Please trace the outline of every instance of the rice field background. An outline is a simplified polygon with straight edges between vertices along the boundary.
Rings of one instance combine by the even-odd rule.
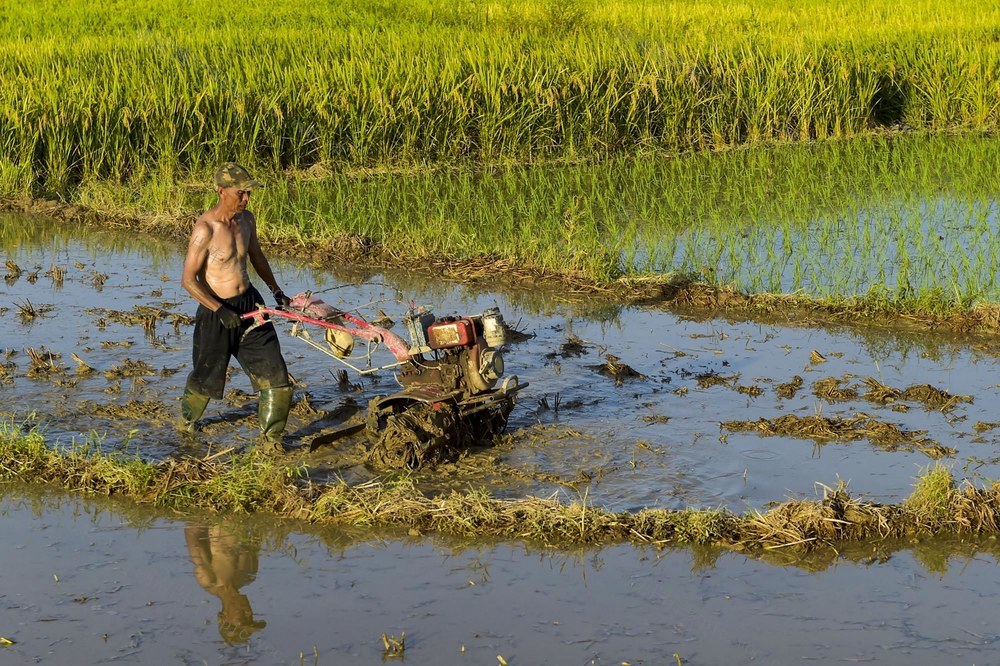
[[[467,259],[577,276],[600,283],[631,277],[682,276],[747,292],[780,292],[833,300],[862,296],[891,308],[948,311],[1000,300],[992,281],[997,269],[993,183],[998,154],[993,134],[1000,125],[1000,8],[993,3],[906,0],[891,7],[857,1],[625,2],[608,5],[582,0],[498,3],[477,1],[291,2],[241,8],[238,16],[212,2],[153,0],[123,6],[72,0],[7,6],[0,16],[0,200],[49,197],[132,219],[164,218],[182,231],[196,212],[212,204],[209,177],[219,162],[236,158],[271,186],[253,202],[268,240],[313,245],[357,237],[400,260]]]
[[[359,166],[604,157],[654,149],[684,151],[771,141],[853,136],[884,128],[996,128],[1000,123],[1000,9],[994,3],[905,0],[892,6],[860,1],[675,2],[560,0],[500,2],[436,0],[320,3],[301,0],[232,9],[207,1],[149,0],[129,4],[43,1],[5,6],[0,23],[0,192],[46,191],[64,195],[88,178],[127,182],[207,175],[218,162],[235,158],[255,168],[276,172],[318,166]]]

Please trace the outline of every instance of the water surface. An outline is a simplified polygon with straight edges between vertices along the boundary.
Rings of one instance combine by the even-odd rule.
[[[740,511],[789,497],[815,497],[826,486],[848,481],[852,491],[877,500],[897,501],[909,494],[913,478],[933,460],[917,450],[884,451],[868,441],[832,442],[731,432],[721,427],[723,421],[815,415],[848,418],[863,413],[910,431],[919,431],[957,452],[941,461],[960,476],[982,481],[1000,475],[995,432],[989,427],[1000,407],[993,349],[950,338],[848,327],[822,328],[779,319],[766,323],[577,301],[560,293],[483,292],[479,289],[397,273],[356,271],[306,265],[276,253],[272,263],[288,293],[312,288],[337,307],[359,308],[373,318],[380,310],[397,321],[411,302],[432,307],[439,315],[476,313],[497,304],[511,323],[535,336],[508,349],[506,369],[531,384],[511,417],[512,440],[476,451],[459,465],[420,474],[420,483],[441,488],[483,484],[504,496],[557,493],[569,500],[586,499],[609,508],[724,506]],[[181,438],[171,426],[190,364],[190,324],[167,317],[150,333],[139,324],[119,324],[111,313],[152,305],[178,315],[192,315],[196,304],[179,288],[180,246],[61,227],[36,218],[3,217],[7,258],[22,267],[23,275],[0,284],[1,322],[10,369],[0,389],[12,417],[40,423],[52,442],[95,441],[157,459],[183,453],[197,455],[254,444],[256,403],[248,381],[235,364],[226,400],[210,403],[199,437]],[[282,344],[296,383],[296,403],[287,435],[293,449],[359,411],[370,397],[393,392],[398,386],[389,370],[367,378],[350,373],[346,387],[335,381],[336,362],[283,333]],[[907,401],[882,405],[860,399],[841,402],[820,399],[812,383],[832,376],[864,392],[863,380],[870,376],[898,389],[925,383],[972,400],[942,412]],[[308,465],[316,479],[370,479],[376,472],[358,464],[356,437],[305,455],[300,448],[289,459]],[[31,377],[27,349],[57,352],[64,374]],[[645,376],[619,383],[597,372],[610,353]],[[126,361],[146,362],[153,371],[148,376],[115,378]],[[800,376],[804,386],[791,398],[779,398],[775,387]],[[43,274],[53,265],[66,267],[62,287]],[[94,374],[78,376],[72,353],[97,370]],[[42,316],[26,320],[18,313],[28,301]],[[578,354],[563,347],[571,338],[584,341]],[[725,380],[708,386],[703,380],[714,375]],[[813,362],[814,350],[827,361]],[[391,361],[384,352],[374,363]]]
[[[624,546],[564,551],[513,543],[483,544],[384,534],[354,534],[272,522],[262,517],[179,521],[116,504],[8,485],[0,498],[6,532],[0,546],[6,581],[0,597],[0,634],[15,642],[1,652],[9,663],[141,663],[370,664],[384,659],[382,632],[399,639],[405,631],[405,663],[493,664],[500,654],[509,664],[665,664],[771,663],[871,663],[890,664],[991,663],[999,628],[993,611],[998,590],[996,543],[932,541],[909,550],[887,550],[882,561],[829,561],[813,572],[807,562],[785,568],[715,551],[661,551]]]

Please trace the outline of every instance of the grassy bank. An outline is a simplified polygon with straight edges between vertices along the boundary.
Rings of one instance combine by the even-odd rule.
[[[932,0],[904,0],[890,8],[861,0],[805,2],[801,0],[597,3],[590,0],[550,0],[509,2],[427,0],[366,3],[289,1],[280,6],[248,5],[237,13],[209,0],[150,0],[132,4],[43,0],[7,7],[0,18],[0,193],[66,193],[87,179],[131,183],[205,180],[217,162],[234,158],[273,174],[291,168],[428,164],[470,161],[477,163],[624,155],[648,148],[682,151],[773,141],[853,136],[888,127],[997,129],[1000,125],[1000,41],[1000,7],[980,0],[946,6]]]
[[[306,481],[303,471],[278,460],[252,454],[200,459],[183,458],[152,464],[122,453],[107,453],[85,447],[51,449],[37,430],[26,430],[7,421],[0,429],[0,480],[44,483],[91,494],[127,497],[137,502],[178,511],[261,512],[326,524],[389,527],[473,537],[497,537],[563,545],[626,542],[661,545],[710,544],[746,551],[792,547],[806,550],[839,542],[941,534],[992,534],[1000,530],[1000,488],[957,485],[946,467],[930,467],[916,482],[913,494],[899,505],[874,504],[849,495],[845,488],[826,488],[822,500],[790,500],[768,509],[737,515],[724,510],[687,509],[683,510],[649,509],[633,513],[608,511],[581,501],[566,502],[556,498],[496,499],[477,489],[433,497],[422,494],[407,479],[353,486],[341,483],[319,487]]]

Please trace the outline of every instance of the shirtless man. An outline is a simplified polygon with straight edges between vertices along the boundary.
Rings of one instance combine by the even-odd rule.
[[[219,168],[214,177],[219,203],[199,217],[193,228],[183,268],[182,285],[200,305],[196,313],[193,349],[193,366],[183,394],[181,429],[192,433],[210,398],[222,399],[230,357],[235,356],[260,394],[258,408],[259,423],[265,445],[279,451],[291,401],[292,389],[275,329],[270,323],[248,330],[253,320],[242,320],[241,315],[258,308],[264,300],[251,283],[247,269],[247,259],[272,293],[278,307],[287,307],[290,301],[278,285],[258,241],[255,217],[247,208],[251,191],[262,187],[243,167],[231,162]]]

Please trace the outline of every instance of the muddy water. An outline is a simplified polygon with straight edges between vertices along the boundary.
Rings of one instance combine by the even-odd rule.
[[[987,664],[995,657],[996,543],[929,542],[894,552],[879,564],[841,562],[815,570],[777,567],[730,554],[691,551],[659,552],[626,546],[565,552],[516,544],[474,544],[401,536],[301,530],[260,520],[179,521],[142,513],[125,506],[8,487],[0,498],[6,532],[0,546],[5,575],[0,598],[0,635],[15,643],[0,649],[4,663],[176,663],[375,664],[387,656],[381,634],[398,639],[405,633],[405,663],[496,664],[498,654],[511,664],[712,664],[765,663]]]
[[[131,505],[102,503],[10,487],[2,497],[4,585],[0,593],[0,635],[15,642],[0,651],[12,663],[374,663],[387,657],[381,634],[405,640],[404,657],[412,663],[510,664],[731,663],[991,663],[995,654],[996,541],[857,545],[793,561],[780,549],[761,562],[711,550],[658,551],[625,546],[568,552],[516,543],[482,544],[396,534],[347,533],[261,519],[182,521],[141,512]],[[786,496],[813,496],[816,484],[848,480],[856,493],[897,500],[929,458],[918,451],[882,451],[866,440],[837,444],[725,431],[719,422],[791,414],[854,415],[862,411],[957,449],[945,462],[965,477],[996,477],[995,434],[972,427],[996,419],[998,392],[991,350],[929,337],[708,318],[653,310],[621,309],[556,294],[489,293],[408,276],[314,268],[275,256],[276,269],[289,292],[313,287],[332,303],[396,317],[412,299],[441,313],[476,312],[497,303],[516,327],[536,336],[511,348],[506,366],[532,385],[512,418],[513,438],[420,478],[430,488],[484,483],[501,496],[556,492],[621,509],[643,506],[759,506]],[[0,285],[6,375],[0,388],[8,417],[40,424],[54,442],[89,440],[156,458],[253,444],[253,397],[238,393],[210,406],[204,431],[191,440],[178,437],[169,426],[189,364],[192,303],[177,287],[181,248],[145,239],[61,228],[39,219],[0,217],[8,275]],[[301,445],[394,384],[390,373],[337,385],[325,357],[285,337],[286,356],[298,383],[290,443]],[[846,376],[845,387],[871,376],[897,388],[926,383],[974,399],[943,413],[910,402],[905,412],[860,400],[832,402],[813,395],[814,380]],[[309,465],[314,475],[365,478],[356,440],[289,456]],[[610,353],[645,376],[617,382],[596,372]],[[168,312],[151,330],[118,314],[142,305]],[[60,355],[50,361],[63,371],[32,372],[27,349]],[[780,398],[775,388],[799,375],[804,385],[792,398]],[[234,371],[229,387],[249,392],[247,377]],[[66,269],[61,283],[45,273],[54,266]],[[78,374],[74,353],[95,372]],[[29,301],[37,317],[21,316]]]
[[[946,338],[846,328],[835,329],[693,316],[652,309],[624,309],[556,293],[491,292],[400,274],[354,272],[302,264],[273,252],[275,271],[289,293],[312,288],[331,304],[397,320],[411,302],[432,307],[437,314],[476,313],[497,304],[516,328],[535,336],[510,348],[506,368],[531,384],[511,419],[512,438],[419,479],[430,488],[485,484],[501,495],[560,493],[620,509],[654,506],[727,506],[738,511],[788,497],[810,497],[843,479],[857,493],[880,500],[897,500],[909,493],[913,477],[934,461],[920,450],[883,450],[870,441],[835,442],[725,430],[721,422],[798,415],[849,418],[863,413],[956,450],[942,462],[969,479],[998,477],[997,430],[982,428],[998,419],[1000,396],[992,351]],[[0,291],[0,322],[6,366],[0,389],[8,416],[40,425],[54,442],[92,441],[158,458],[184,453],[200,454],[254,443],[256,403],[247,378],[235,366],[226,400],[210,404],[202,432],[192,439],[179,436],[170,426],[189,367],[192,302],[178,285],[182,248],[149,239],[60,227],[40,218],[0,217],[0,234],[8,263]],[[392,391],[397,386],[389,370],[366,378],[350,372],[346,385],[335,380],[336,363],[286,334],[282,342],[298,390],[288,436],[292,458],[307,464],[319,480],[334,474],[355,480],[373,475],[363,464],[363,440],[349,439],[305,453],[311,438],[357,415],[370,397]],[[924,383],[972,399],[942,411],[904,400],[882,405],[859,398],[840,402],[817,396],[813,383],[832,377],[863,394],[868,376],[899,389]],[[599,372],[611,355],[644,376],[617,380]],[[779,397],[776,387],[799,376],[803,386],[791,397]],[[128,318],[144,306],[161,313],[152,327],[145,316]],[[28,350],[49,361],[50,369],[34,367]],[[81,373],[74,354],[93,371]],[[372,360],[377,364],[392,360],[383,352]]]

